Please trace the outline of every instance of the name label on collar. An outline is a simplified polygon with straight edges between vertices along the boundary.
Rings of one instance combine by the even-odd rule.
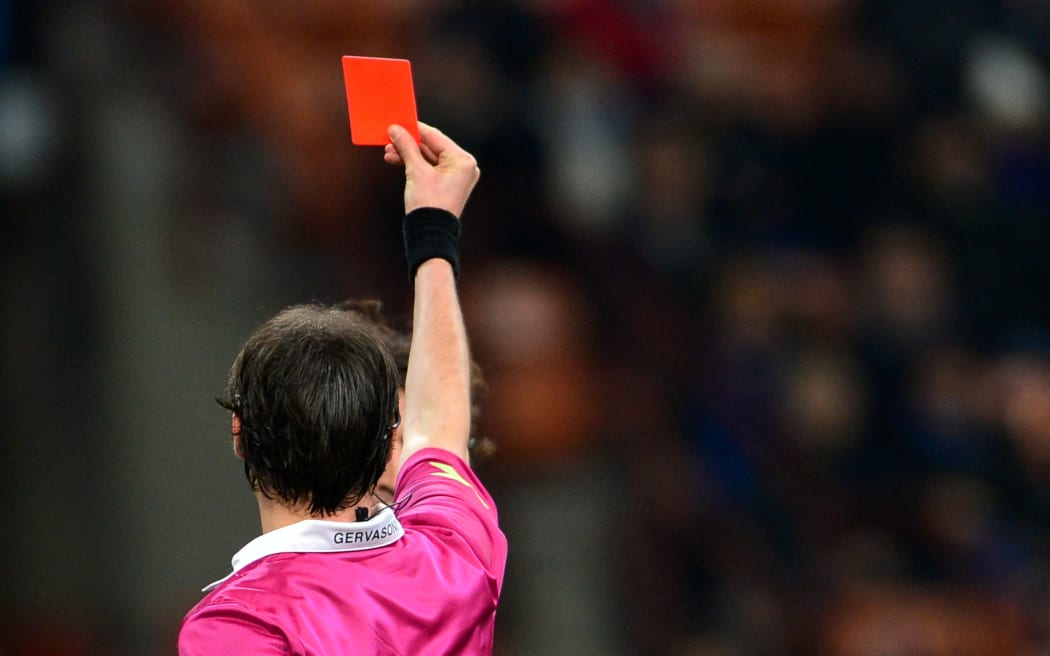
[[[379,527],[353,531],[337,531],[332,534],[332,540],[335,545],[348,545],[373,542],[382,540],[394,536],[397,532],[399,525],[390,523]]]
[[[380,548],[394,543],[404,536],[404,530],[391,509],[385,508],[368,521],[351,523],[320,520],[306,520],[263,534],[245,545],[232,559],[233,573],[205,587],[203,591],[208,592],[222,584],[247,565],[267,556],[279,553],[316,553],[358,551]]]

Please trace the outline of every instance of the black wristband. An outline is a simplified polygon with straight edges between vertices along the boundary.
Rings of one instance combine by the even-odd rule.
[[[414,280],[418,267],[428,260],[435,258],[444,259],[450,263],[456,278],[459,273],[459,253],[458,242],[461,228],[459,220],[451,213],[445,210],[431,207],[424,207],[413,210],[405,216],[403,224],[404,242],[410,280]]]

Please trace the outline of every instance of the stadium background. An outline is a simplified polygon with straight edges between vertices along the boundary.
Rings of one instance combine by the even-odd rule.
[[[497,654],[725,656],[820,653],[844,656],[1050,654],[1050,122],[1050,6],[1039,0],[552,0],[344,2],[136,0],[0,2],[0,193],[2,204],[0,408],[4,540],[0,560],[0,654],[171,654],[179,621],[206,583],[225,574],[231,554],[258,532],[256,511],[228,442],[228,419],[212,400],[241,341],[257,323],[289,302],[380,297],[395,318],[409,309],[398,231],[400,172],[382,165],[378,151],[349,146],[339,55],[405,56],[413,61],[420,114],[478,155],[484,175],[465,217],[463,295],[474,346],[491,386],[482,427],[500,449],[480,470],[498,500],[511,547]]]

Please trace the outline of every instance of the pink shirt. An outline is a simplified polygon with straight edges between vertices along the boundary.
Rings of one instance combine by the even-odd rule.
[[[400,470],[395,494],[401,504],[396,515],[388,508],[365,522],[350,523],[308,520],[261,535],[233,556],[234,573],[204,589],[208,594],[186,615],[181,628],[178,647],[180,656],[235,654],[353,655],[492,654],[495,615],[507,554],[507,541],[498,526],[494,501],[468,466],[455,455],[440,449],[425,449],[413,455]]]

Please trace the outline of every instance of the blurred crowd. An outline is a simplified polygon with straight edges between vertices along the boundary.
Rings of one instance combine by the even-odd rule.
[[[1050,654],[1050,5],[1039,0],[550,0],[346,2],[127,0],[100,13],[139,57],[132,65],[197,146],[170,196],[181,226],[166,242],[176,279],[193,280],[249,226],[270,260],[293,259],[275,285],[274,298],[376,296],[402,317],[409,307],[396,227],[401,179],[371,149],[350,148],[339,56],[353,53],[411,59],[420,114],[476,154],[484,174],[465,216],[462,292],[474,347],[489,384],[481,426],[499,450],[479,468],[495,494],[512,550],[499,624],[500,656],[540,654],[935,656]],[[5,162],[5,189],[24,199],[24,185],[16,162]],[[39,11],[41,24],[62,24],[75,2]]]

